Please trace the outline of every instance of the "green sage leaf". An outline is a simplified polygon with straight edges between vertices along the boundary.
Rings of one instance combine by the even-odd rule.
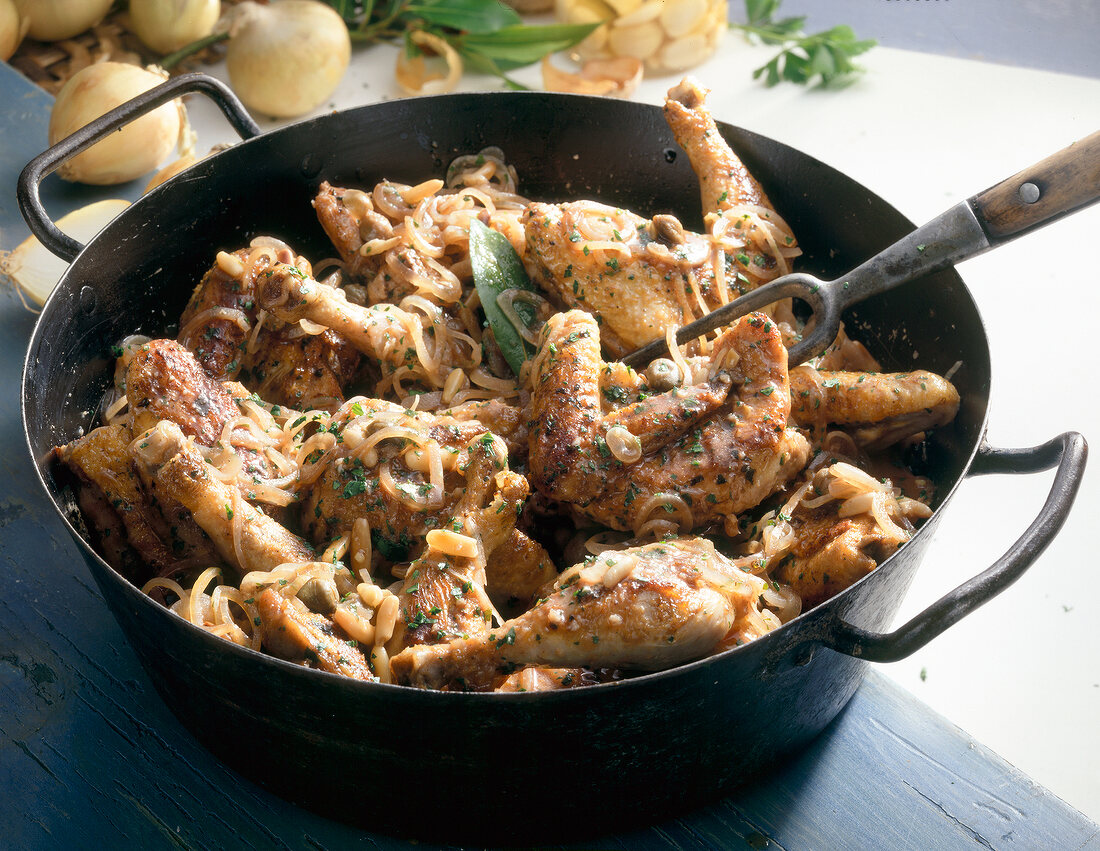
[[[500,351],[517,376],[523,363],[536,349],[524,339],[499,306],[497,300],[499,295],[508,289],[525,289],[533,292],[537,290],[531,282],[519,257],[505,236],[475,219],[471,222],[469,245],[475,285],[486,317]]]

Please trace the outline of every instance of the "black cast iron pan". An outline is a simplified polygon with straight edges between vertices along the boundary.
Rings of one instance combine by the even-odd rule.
[[[1019,578],[1061,527],[1082,477],[1086,451],[1082,437],[1070,432],[1032,449],[1000,450],[983,441],[991,369],[985,333],[972,298],[953,269],[864,302],[845,316],[849,328],[888,366],[953,372],[963,403],[954,425],[936,432],[919,464],[937,485],[937,510],[914,539],[873,573],[835,598],[754,643],[673,670],[585,689],[529,694],[440,693],[351,681],[244,650],[195,628],[140,593],[91,550],[73,502],[47,468],[49,450],[91,428],[111,371],[110,347],[129,333],[171,334],[189,293],[218,250],[234,250],[259,233],[280,236],[309,258],[332,253],[309,205],[320,180],[368,187],[383,178],[411,182],[441,175],[453,157],[497,145],[517,167],[524,195],[546,201],[593,198],[648,214],[672,212],[698,227],[698,184],[657,108],[636,103],[534,92],[452,95],[397,101],[336,113],[262,135],[229,91],[211,79],[194,74],[171,81],[46,152],[27,167],[19,188],[24,213],[38,238],[73,263],[44,308],[28,348],[21,399],[28,445],[47,491],[79,546],[104,596],[164,699],[187,727],[226,762],[284,797],[338,818],[411,837],[498,843],[584,837],[657,819],[709,801],[807,744],[840,711],[858,686],[866,660],[887,661],[906,656]],[[37,199],[37,183],[67,158],[134,116],[195,89],[215,99],[246,141],[189,169],[133,204],[84,248],[59,237]],[[800,268],[828,277],[852,266],[913,228],[896,210],[847,177],[793,148],[725,124],[721,129],[793,228],[805,252]],[[954,489],[967,475],[1034,471],[1059,466],[1044,508],[1006,555],[897,631],[885,634]]]

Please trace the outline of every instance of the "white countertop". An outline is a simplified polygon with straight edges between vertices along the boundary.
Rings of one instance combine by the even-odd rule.
[[[844,90],[824,91],[784,84],[769,90],[752,80],[751,71],[772,57],[773,48],[749,46],[731,32],[715,58],[691,72],[713,91],[709,103],[715,116],[794,146],[852,176],[918,223],[1100,128],[1100,80],[878,47],[859,59],[868,72]],[[906,660],[879,668],[930,706],[1091,818],[1100,822],[1100,578],[1089,530],[1100,513],[1100,472],[1094,459],[1068,523],[1049,549],[1017,584]],[[959,266],[988,326],[993,368],[988,437],[996,447],[1028,447],[1070,429],[1100,441],[1100,403],[1086,352],[1093,319],[1100,315],[1100,273],[1087,252],[1100,238],[1099,206]],[[898,617],[901,624],[951,588],[990,565],[1027,526],[1045,499],[1053,474],[977,478],[963,483],[942,523]],[[400,96],[392,77],[396,48],[385,45],[357,50],[350,70],[327,109],[351,107]],[[219,114],[204,101],[195,98],[189,107],[200,150],[235,137]],[[634,99],[657,104],[678,76],[644,80]],[[494,78],[466,75],[460,87],[466,91],[501,88]],[[542,86],[535,66],[513,76],[534,89]],[[225,79],[224,68],[203,69]]]

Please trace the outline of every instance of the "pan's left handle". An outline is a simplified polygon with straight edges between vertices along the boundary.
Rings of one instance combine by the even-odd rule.
[[[1022,449],[998,449],[982,444],[970,472],[976,474],[1037,472],[1058,465],[1054,480],[1043,507],[1025,532],[993,565],[948,593],[894,632],[887,634],[872,633],[839,620],[823,627],[822,643],[838,652],[875,662],[893,662],[911,655],[945,630],[1004,590],[1024,573],[1046,548],[1064,524],[1081,483],[1087,459],[1087,444],[1080,433],[1067,432],[1039,446]]]
[[[55,225],[41,203],[39,188],[42,180],[65,162],[130,122],[162,105],[190,92],[200,92],[215,102],[243,140],[260,134],[260,128],[228,86],[212,77],[198,73],[189,73],[169,80],[115,108],[49,148],[30,162],[23,170],[17,183],[17,196],[21,212],[32,232],[48,250],[70,263],[83,248],[82,244],[68,236]]]

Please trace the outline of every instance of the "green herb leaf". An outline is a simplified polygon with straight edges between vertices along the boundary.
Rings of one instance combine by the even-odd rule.
[[[500,351],[517,376],[523,363],[536,350],[527,343],[498,305],[497,297],[508,289],[536,290],[525,272],[522,262],[505,236],[474,219],[470,229],[470,254],[475,284],[482,307]]]
[[[771,87],[782,81],[805,84],[819,77],[822,87],[847,83],[863,69],[850,60],[877,45],[875,40],[858,40],[850,27],[842,25],[808,36],[802,30],[805,17],[791,17],[775,20],[781,0],[745,0],[747,22],[743,24],[730,24],[731,28],[740,29],[749,40],[771,45],[782,45],[784,49],[764,65],[754,70],[753,79],[763,78],[765,85]]]
[[[421,0],[408,4],[403,15],[418,18],[433,26],[448,27],[462,32],[478,34],[490,34],[496,31],[522,24],[522,19],[515,10],[495,0]]]
[[[548,54],[566,50],[578,43],[600,25],[598,21],[591,24],[534,26],[521,24],[498,29],[492,32],[472,32],[449,39],[464,58],[468,56],[489,58],[498,69],[506,71],[532,64],[539,61]]]
[[[413,544],[412,540],[407,534],[403,533],[395,538],[389,538],[372,529],[371,534],[373,546],[378,550],[387,561],[398,563],[406,561]]]

